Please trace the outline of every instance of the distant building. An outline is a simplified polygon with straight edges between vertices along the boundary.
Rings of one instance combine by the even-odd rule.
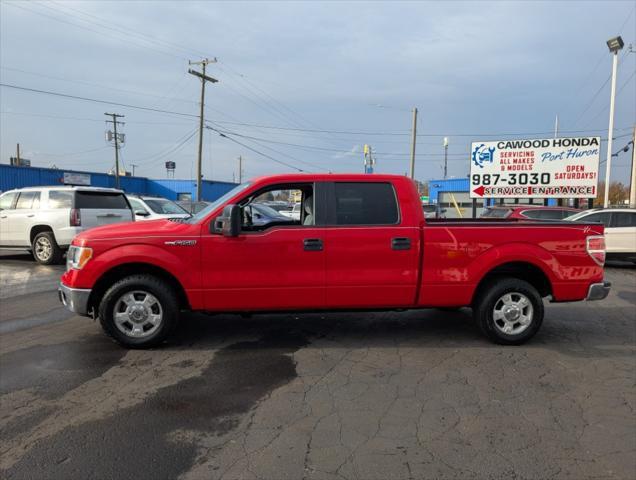
[[[81,171],[66,169],[17,166],[0,164],[0,191],[5,191],[17,188],[33,186],[50,186],[67,184],[80,185],[88,185],[102,187],[115,187],[115,176],[106,173]],[[196,181],[187,179],[183,180],[175,179],[152,179],[144,177],[134,177],[128,175],[119,177],[121,189],[128,193],[159,196],[173,200],[186,200],[196,198]],[[211,201],[215,200],[236,186],[236,183],[204,180],[202,184],[202,200]]]

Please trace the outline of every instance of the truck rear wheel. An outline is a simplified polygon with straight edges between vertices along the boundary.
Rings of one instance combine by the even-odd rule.
[[[148,348],[158,345],[166,340],[177,324],[179,311],[178,301],[170,286],[160,279],[151,275],[133,275],[120,280],[107,290],[99,306],[99,314],[100,322],[104,331],[122,345],[131,348]]]
[[[506,277],[500,277],[493,280],[482,288],[479,293],[473,309],[474,316],[483,333],[496,343],[507,345],[520,345],[534,336],[541,326],[544,315],[544,309],[542,299],[536,288],[527,282],[516,278]]]

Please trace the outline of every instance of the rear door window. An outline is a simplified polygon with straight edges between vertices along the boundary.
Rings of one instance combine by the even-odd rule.
[[[72,208],[73,192],[69,190],[70,191],[64,191],[50,190],[48,196],[48,209],[68,209]]]
[[[123,194],[119,193],[80,191],[76,191],[75,208],[80,209],[105,209],[109,210],[116,209],[128,209],[130,208],[126,199]]]
[[[29,191],[25,192],[21,192],[18,198],[15,209],[28,209],[39,208],[39,202],[40,192],[34,191]]]
[[[628,212],[614,212],[612,215],[611,227],[619,228],[630,227],[636,227],[636,213]]]
[[[611,213],[609,212],[597,212],[599,213],[594,213],[583,217],[579,219],[579,221],[586,222],[592,222],[590,223],[598,222],[602,222],[605,227],[609,227],[610,223]]]
[[[337,225],[393,225],[399,223],[399,213],[396,195],[392,185],[388,183],[375,183],[367,182],[361,183],[335,182],[335,212]]]

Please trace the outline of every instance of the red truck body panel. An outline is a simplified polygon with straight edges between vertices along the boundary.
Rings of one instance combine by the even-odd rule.
[[[249,311],[424,307],[469,305],[480,281],[497,266],[513,262],[530,264],[541,270],[549,280],[554,301],[584,300],[590,284],[602,281],[603,270],[586,251],[586,236],[604,234],[602,225],[527,222],[515,223],[479,221],[437,221],[426,223],[415,184],[406,177],[390,175],[318,175],[297,174],[257,178],[250,186],[223,202],[197,223],[182,223],[165,220],[121,224],[95,228],[78,235],[72,244],[91,246],[94,257],[80,270],[68,270],[61,279],[68,287],[90,289],[108,272],[123,265],[144,264],[162,269],[176,279],[184,289],[191,309],[214,311]],[[400,217],[398,224],[383,226],[277,226],[231,238],[210,231],[210,224],[222,211],[225,205],[235,203],[268,185],[301,182],[387,182],[392,184],[397,196]],[[322,251],[303,251],[303,241],[309,238],[321,239],[325,245]],[[409,239],[410,249],[392,250],[391,241],[397,237]]]

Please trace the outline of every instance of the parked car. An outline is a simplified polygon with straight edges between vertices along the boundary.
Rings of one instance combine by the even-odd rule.
[[[605,237],[607,256],[608,260],[619,260],[630,261],[636,263],[636,209],[624,208],[611,208],[605,209],[597,208],[581,212],[566,218],[565,220],[589,223],[592,222],[601,222],[605,227]]]
[[[422,206],[425,218],[430,219],[445,218],[446,208],[441,208],[439,204],[422,204]]]
[[[297,203],[292,206],[291,210],[281,210],[280,213],[285,216],[290,218],[293,220],[300,220],[301,216],[301,203]]]
[[[267,201],[261,203],[263,204],[277,211],[277,212],[288,211],[292,210],[293,206],[293,204],[283,201]]]
[[[0,247],[5,248],[30,249],[38,263],[45,264],[59,263],[75,235],[91,227],[133,220],[131,208],[122,191],[113,189],[92,187],[55,186],[53,187],[31,187],[8,191],[0,195]]]
[[[162,218],[187,218],[192,215],[178,204],[170,200],[160,197],[135,195],[127,194],[127,197],[132,207],[136,220],[154,220]]]
[[[176,203],[189,213],[195,214],[199,212],[208,206],[212,202],[202,201],[177,201]]]
[[[480,218],[487,218],[518,219],[522,220],[526,219],[541,220],[561,220],[582,210],[566,207],[530,205],[503,205],[501,206],[494,206],[490,207],[483,212]]]
[[[543,297],[555,302],[605,299],[611,286],[603,280],[604,243],[603,224],[500,222],[485,220],[425,221],[415,182],[401,175],[292,174],[263,177],[237,187],[185,222],[138,222],[89,230],[75,237],[69,254],[66,273],[61,277],[60,299],[73,313],[98,317],[104,330],[121,344],[135,349],[163,343],[176,326],[180,311],[234,312],[401,309],[470,306],[483,332],[496,343],[521,344],[536,335],[544,316]],[[292,188],[302,192],[300,220],[253,225],[246,222],[244,213],[264,193]]]
[[[247,216],[246,221],[250,222],[254,225],[260,225],[271,224],[277,222],[281,222],[286,223],[293,222],[293,219],[280,213],[274,209],[267,205],[259,203],[253,203],[243,211],[246,216]]]

